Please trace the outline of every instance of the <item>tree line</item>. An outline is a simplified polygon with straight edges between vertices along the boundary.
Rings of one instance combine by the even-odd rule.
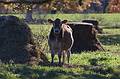
[[[109,12],[113,13],[116,12],[120,12],[120,0],[0,0],[0,13],[21,13],[19,12],[24,13],[28,11],[26,10],[33,10],[34,12],[41,13],[51,13],[53,14],[58,12],[63,13],[105,13]]]
[[[116,13],[120,12],[120,0],[0,0],[0,13],[25,13],[26,15],[25,20],[29,22],[32,21],[33,21],[32,14],[35,13],[41,14],[48,13],[54,14],[59,13]]]

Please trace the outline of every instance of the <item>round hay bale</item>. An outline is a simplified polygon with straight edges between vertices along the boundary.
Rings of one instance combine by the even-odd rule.
[[[20,20],[18,20],[20,19],[14,16],[0,16],[0,59],[3,60],[1,61],[6,63],[9,62],[11,60],[15,62],[13,63],[19,63],[23,64],[24,63],[28,63],[32,61],[34,60],[32,59],[36,60],[38,57],[38,53],[36,49],[36,48],[32,34],[31,30],[27,24]]]
[[[101,29],[99,26],[99,22],[96,20],[91,19],[87,20],[82,20],[82,22],[89,23],[93,24],[95,28],[98,32],[99,33],[103,33],[102,27]]]
[[[74,43],[72,48],[72,52],[76,52],[87,51],[91,51],[102,50],[101,45],[98,39],[97,38],[96,31],[93,25],[94,24],[89,23],[77,22],[69,22],[68,24],[73,30]]]

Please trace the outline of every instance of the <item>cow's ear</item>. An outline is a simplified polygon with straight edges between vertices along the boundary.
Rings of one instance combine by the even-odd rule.
[[[48,20],[49,23],[53,23],[53,20],[49,19]]]
[[[62,23],[67,23],[67,20],[63,20]]]

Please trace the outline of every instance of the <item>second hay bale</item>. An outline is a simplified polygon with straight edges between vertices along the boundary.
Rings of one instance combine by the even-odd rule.
[[[77,52],[86,51],[90,51],[103,50],[103,47],[102,47],[100,42],[97,37],[96,31],[93,25],[89,23],[75,22],[69,22],[68,25],[70,25],[70,26],[73,30],[74,43],[72,48],[72,52]]]
[[[82,22],[89,23],[93,24],[94,28],[96,29],[98,33],[103,33],[103,29],[99,27],[99,22],[97,20],[89,19],[87,20],[82,20]]]

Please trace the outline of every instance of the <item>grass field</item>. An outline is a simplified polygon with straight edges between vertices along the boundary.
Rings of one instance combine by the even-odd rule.
[[[64,20],[65,19],[69,21],[80,21],[84,19],[94,19],[98,20],[100,25],[103,26],[109,26],[116,27],[120,27],[120,14],[118,13],[112,14],[114,13],[110,14],[106,13],[107,14],[33,14],[33,18],[36,19],[42,19],[46,20],[50,18],[54,19],[59,18]],[[13,15],[18,17],[22,19],[26,18],[25,17],[25,14],[0,14],[1,15]]]
[[[83,52],[71,55],[70,64],[69,66],[60,67],[48,66],[35,65],[33,66],[17,64],[5,64],[1,62],[0,63],[0,79],[120,79],[120,28],[114,28],[111,26],[104,26],[103,28],[104,34],[99,34],[98,37],[99,39],[102,43],[106,51],[105,52],[101,51],[91,52]],[[51,25],[29,25],[32,30],[34,37],[35,40],[38,46],[45,47],[45,51],[44,52],[50,61],[51,60],[50,55],[48,48],[47,41],[48,34],[51,28]],[[56,62],[58,62],[57,56],[56,54],[55,61]],[[67,18],[72,19],[74,17],[68,17]],[[60,17],[65,19],[66,19],[66,17]],[[111,21],[115,19],[111,18],[109,20],[111,19]],[[112,15],[108,17],[114,17]],[[118,19],[119,23],[120,18],[118,18],[119,20]],[[118,16],[119,15],[118,13],[116,17]],[[74,20],[76,21],[75,18]],[[105,15],[107,15],[106,13]],[[68,16],[67,14],[66,16]],[[95,16],[97,16],[96,14]]]

